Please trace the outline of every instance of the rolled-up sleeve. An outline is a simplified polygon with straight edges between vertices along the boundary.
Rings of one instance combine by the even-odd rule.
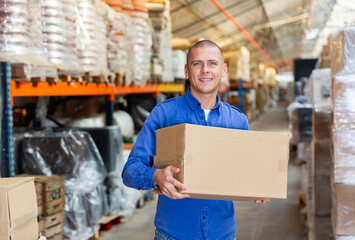
[[[158,105],[159,106],[155,107],[149,116],[146,120],[138,136],[135,144],[123,169],[122,174],[123,183],[127,186],[133,188],[141,190],[146,190],[154,188],[157,188],[156,184],[154,183],[153,176],[156,170],[152,166],[154,162],[154,158],[156,151],[156,130],[163,128],[162,119],[164,119],[162,108]]]

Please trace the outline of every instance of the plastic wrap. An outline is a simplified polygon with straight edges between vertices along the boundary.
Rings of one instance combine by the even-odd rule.
[[[172,62],[173,74],[174,78],[181,79],[185,79],[185,75],[184,70],[186,62],[186,52],[182,50],[174,50],[172,53]]]
[[[114,124],[120,126],[121,132],[123,136],[133,136],[134,134],[134,123],[133,119],[127,112],[123,111],[119,110],[121,111],[115,111],[113,116],[114,120]]]
[[[332,223],[330,215],[328,216],[322,217],[316,216],[314,220],[315,224],[314,223],[315,231],[315,240],[334,240],[332,228]]]
[[[133,12],[134,15],[133,20],[133,26],[135,30],[132,40],[133,44],[133,55],[134,62],[133,67],[134,77],[134,81],[136,85],[145,85],[150,78],[150,61],[151,55],[152,35],[149,24],[148,19],[148,14],[141,12]]]
[[[121,177],[121,173],[123,169],[122,150],[122,138],[119,126],[109,126],[111,127],[97,128],[81,128],[80,130],[89,132],[97,146],[99,151],[101,155],[107,171],[108,175],[105,181],[105,185],[107,193],[108,203],[109,208],[107,214],[108,215],[112,215],[120,213],[122,195],[123,181]]]
[[[228,65],[228,69],[229,77],[232,80],[237,80],[240,78],[244,80],[242,81],[250,81],[250,64],[249,66],[250,58],[250,54],[247,48],[243,47],[237,50],[227,52],[224,54],[225,60]]]
[[[307,103],[303,103],[295,102],[288,106],[288,112],[290,119],[290,129],[292,132],[292,137],[291,142],[296,143],[303,141],[311,141],[312,139],[312,105]]]
[[[103,6],[105,4],[100,1],[84,0],[77,0],[78,18],[78,52],[79,62],[85,72],[89,72],[93,75],[107,74],[107,27],[103,16],[106,11]]]
[[[335,236],[334,240],[355,240],[355,235],[338,235],[336,236]]]
[[[0,33],[0,49],[1,53],[0,60],[18,64],[14,66],[20,70],[12,69],[12,74],[13,78],[29,79],[32,77],[48,76],[53,77],[57,76],[56,68],[50,64],[43,50],[43,38],[41,22],[41,4],[40,0],[18,1],[13,1],[5,0],[0,3],[0,11],[1,15],[0,20],[1,26]]]
[[[133,18],[129,15],[126,13],[121,13],[121,18],[124,24],[124,32],[123,32],[125,39],[126,43],[128,43],[125,47],[127,50],[128,57],[127,59],[128,65],[126,66],[125,83],[126,85],[130,85],[133,81],[133,77],[134,71],[133,66],[134,62],[133,53],[133,42],[132,40],[135,33],[134,34],[135,29],[133,27]]]
[[[137,190],[133,188],[129,188],[124,185],[123,186],[122,190],[121,209],[120,214],[122,217],[126,219],[130,217],[134,212],[136,208],[137,203],[141,196],[141,193]],[[122,153],[123,160],[123,164],[125,164],[128,159],[130,152],[129,150],[124,150]]]
[[[330,146],[330,142],[329,138],[324,140],[314,141],[312,143],[312,150],[313,172],[313,182],[314,188],[313,186],[314,200],[314,212],[316,216],[325,216],[330,215],[331,211],[331,186],[330,179],[331,165]]]
[[[330,138],[331,127],[332,121],[332,107],[330,101],[325,101],[327,102],[319,103],[315,106],[314,105],[312,117],[313,116],[312,122],[313,120],[312,128],[313,140],[317,140],[328,139]]]
[[[331,76],[340,76],[355,73],[355,59],[354,61],[355,50],[354,46],[355,42],[355,25],[347,27],[339,31],[332,35],[330,43],[330,53],[332,61],[331,62]]]
[[[355,236],[355,196],[355,185],[335,184],[333,189],[332,206],[332,222],[335,235],[351,235]]]
[[[77,131],[65,131],[60,133],[46,132],[37,133],[30,136],[25,136],[22,142],[22,153],[23,169],[24,173],[50,176],[51,175],[65,175],[66,204],[65,208],[66,216],[64,231],[66,237],[72,239],[89,239],[98,229],[98,222],[105,212],[105,199],[106,197],[102,184],[107,174],[103,161],[95,144],[88,133]]]
[[[122,13],[115,12],[114,10],[111,10],[107,16],[108,26],[107,34],[108,34],[107,56],[108,60],[108,66],[111,72],[122,74],[121,75],[126,76],[128,61],[128,50],[127,46],[129,45],[127,37],[124,34],[126,31],[124,23],[122,19],[123,18]]]
[[[313,104],[316,107],[317,104],[325,101],[329,101],[330,103],[331,79],[331,75],[329,67],[324,69],[317,69],[313,70],[311,75],[310,80],[308,91],[308,98],[309,102]]]
[[[150,3],[146,5],[149,10],[149,18],[154,29],[153,36],[152,34],[153,43],[152,54],[157,57],[153,67],[159,66],[159,63],[162,63],[163,67],[161,75],[156,74],[156,68],[150,69],[153,76],[161,77],[163,82],[170,82],[174,81],[172,62],[172,50],[170,42],[171,36],[171,29],[170,6],[170,2],[168,1],[164,4],[166,5]]]
[[[63,71],[67,71],[80,72],[80,68],[77,60],[76,51],[76,25],[75,2],[66,0],[65,1],[57,0],[41,0],[42,12],[42,27],[44,46],[45,51],[50,61]]]
[[[333,167],[333,179],[334,183],[353,184],[355,185],[355,137],[354,139],[355,133],[355,128],[345,128],[341,129],[333,129],[332,132],[333,157],[332,161]]]
[[[332,88],[333,111],[334,117],[333,124],[334,128],[350,128],[355,126],[355,74],[351,75],[333,77]]]

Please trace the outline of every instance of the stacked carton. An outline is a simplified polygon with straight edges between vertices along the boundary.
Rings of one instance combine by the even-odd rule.
[[[312,146],[312,162],[311,166],[312,186],[313,211],[307,214],[315,214],[312,217],[313,221],[311,224],[312,228],[310,230],[309,239],[318,239],[320,240],[333,239],[333,236],[331,226],[331,208],[330,167],[331,163],[330,152],[330,133],[331,117],[330,84],[331,80],[330,73],[330,68],[326,69],[318,69],[313,71],[310,79],[309,98],[313,105]]]
[[[0,178],[0,240],[19,240],[23,239],[34,240],[38,239],[38,228],[36,219],[37,211],[34,179],[30,177],[18,177],[14,178]]]
[[[170,6],[170,1],[168,0],[155,1],[151,0],[147,0],[146,3],[149,13],[149,18],[151,22],[153,29],[152,37],[153,37],[152,57],[151,74],[152,78],[159,81],[168,82],[174,82],[172,63],[172,50],[170,42],[171,36],[171,29]]]
[[[239,79],[240,78],[244,81],[250,81],[250,53],[247,48],[243,47],[242,47],[237,50],[227,51],[229,52],[224,53],[225,60],[228,65],[228,71],[230,80],[234,80],[235,81]]]
[[[39,229],[46,238],[50,240],[56,240],[63,239],[64,220],[65,212],[64,213],[65,199],[64,176],[58,176],[54,175],[52,176],[35,176],[35,182],[37,197],[37,199],[41,199],[42,204],[38,203],[39,207],[38,208],[42,214],[38,213]]]
[[[330,49],[332,62],[331,63],[332,87],[333,112],[332,133],[332,170],[331,174],[332,192],[332,218],[334,234],[337,239],[348,237],[355,238],[355,147],[355,103],[354,99],[355,93],[355,50],[354,46],[355,42],[355,26],[351,26],[343,29],[332,36],[331,40]]]

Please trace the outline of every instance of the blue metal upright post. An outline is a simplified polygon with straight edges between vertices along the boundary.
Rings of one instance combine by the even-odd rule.
[[[15,175],[14,150],[13,143],[13,116],[11,102],[10,81],[11,83],[11,67],[10,63],[6,62],[1,62],[0,67],[1,74],[2,98],[2,110],[1,133],[1,177],[14,177]]]
[[[240,111],[244,112],[244,98],[243,85],[243,81],[240,77],[238,80],[238,85],[239,101],[238,106]]]

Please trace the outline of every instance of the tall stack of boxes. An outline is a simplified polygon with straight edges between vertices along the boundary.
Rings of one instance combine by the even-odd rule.
[[[174,81],[172,63],[172,50],[170,42],[171,36],[171,28],[170,5],[170,0],[147,0],[146,3],[149,13],[149,18],[151,22],[153,29],[153,44],[152,51],[151,74],[153,81],[172,82]]]
[[[330,45],[331,57],[332,93],[333,109],[332,134],[331,138],[332,146],[332,176],[331,180],[332,188],[332,220],[335,239],[347,239],[350,237],[355,238],[355,145],[355,85],[355,63],[354,59],[355,53],[355,26],[351,26],[343,29],[332,36]]]
[[[318,69],[313,71],[311,77],[309,91],[310,94],[309,99],[313,105],[313,111],[312,115],[313,119],[312,134],[312,162],[311,167],[312,185],[311,187],[313,203],[314,203],[313,212],[309,212],[308,214],[315,214],[310,218],[313,219],[312,227],[309,232],[309,239],[324,240],[329,240],[333,239],[331,224],[331,208],[330,167],[331,163],[330,150],[330,138],[331,112],[330,87],[331,80],[330,73],[330,68]]]

